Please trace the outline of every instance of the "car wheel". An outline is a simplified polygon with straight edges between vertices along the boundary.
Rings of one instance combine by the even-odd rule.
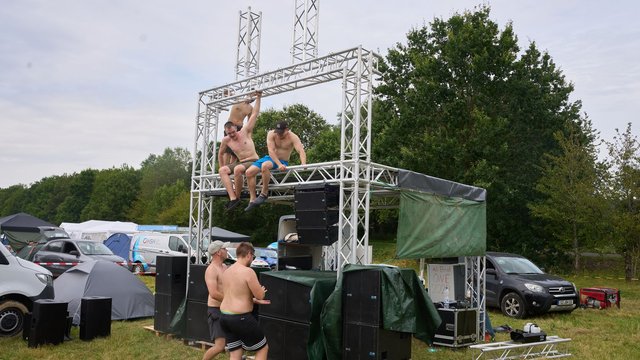
[[[22,303],[15,301],[5,301],[0,303],[0,336],[13,336],[18,334],[23,329],[24,321],[24,317],[28,310]]]
[[[145,271],[144,270],[143,264],[139,263],[135,263],[134,265],[133,263],[133,273],[136,274],[141,274]]]
[[[526,314],[526,306],[521,296],[514,292],[510,292],[504,296],[501,302],[501,309],[503,314],[509,317],[516,318],[523,318]]]

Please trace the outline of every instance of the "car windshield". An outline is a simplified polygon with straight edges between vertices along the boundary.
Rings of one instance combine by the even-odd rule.
[[[506,273],[511,274],[541,274],[544,272],[529,260],[525,258],[517,257],[495,257],[496,264]]]
[[[113,255],[113,253],[108,247],[103,244],[98,242],[88,241],[77,241],[77,245],[82,253],[86,255]]]
[[[235,260],[236,258],[236,248],[228,248],[227,247],[228,257]]]
[[[256,252],[256,256],[258,257],[273,258],[277,258],[277,253],[275,250],[269,249],[260,248],[256,248],[255,250]]]

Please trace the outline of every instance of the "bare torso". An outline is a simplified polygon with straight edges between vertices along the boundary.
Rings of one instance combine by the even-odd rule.
[[[244,128],[238,132],[236,137],[237,138],[233,139],[227,136],[227,145],[236,155],[240,162],[241,162],[253,159],[259,159],[255,149],[255,145],[251,137],[246,133],[245,128]]]
[[[224,288],[224,298],[220,306],[221,311],[233,313],[237,314],[248,313],[253,310],[253,294],[250,289],[249,284],[252,274],[255,278],[255,272],[250,268],[237,263],[235,263],[228,268],[223,274],[222,278],[225,285]]]
[[[253,108],[249,103],[245,102],[240,102],[242,103],[234,104],[231,108],[229,115],[229,121],[233,122],[237,126],[242,126],[245,118],[250,115],[251,115]]]
[[[223,293],[222,280],[222,275],[226,268],[225,264],[212,262],[207,268],[205,272],[205,282],[207,283],[207,287],[213,286],[218,293]],[[209,291],[209,297],[208,295],[207,305],[210,307],[220,307],[221,301],[216,299],[211,295],[211,291]]]
[[[281,160],[289,161],[292,152],[294,148],[294,138],[296,135],[289,131],[286,135],[281,138],[272,130],[269,132],[269,136],[271,136],[275,144],[275,149],[278,159]]]

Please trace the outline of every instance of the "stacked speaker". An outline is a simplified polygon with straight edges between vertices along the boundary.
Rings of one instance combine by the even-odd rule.
[[[178,309],[185,296],[187,281],[187,257],[183,256],[174,257],[164,256],[158,256],[156,259],[156,286],[154,318],[154,330],[168,333],[172,318]]]
[[[407,360],[411,358],[411,333],[392,331],[383,329],[381,302],[381,271],[376,269],[371,270],[351,271],[343,273],[343,292],[342,296],[343,316],[343,360],[380,360],[384,359]]]
[[[262,272],[260,276],[260,282],[268,291],[266,297],[272,303],[268,305],[260,306],[259,323],[265,334],[269,348],[268,359],[275,360],[301,360],[308,359],[307,348],[311,326],[320,326],[320,314],[312,314],[312,306],[311,291],[313,287],[280,277],[268,272]],[[296,271],[296,273],[308,273],[310,277],[314,277],[318,280],[334,282],[329,286],[335,286],[336,273],[332,272],[318,272]],[[278,273],[286,273],[284,270]],[[324,302],[327,299],[320,299]]]
[[[187,339],[211,342],[211,340],[207,318],[207,309],[208,291],[205,280],[205,272],[208,265],[202,265],[192,264],[190,267],[189,280],[187,296],[186,313],[186,331],[185,336]]]
[[[80,340],[91,340],[98,337],[105,337],[111,335],[111,324],[112,302],[112,298],[108,297],[94,296],[84,297],[81,300],[80,331]]]
[[[330,245],[337,241],[338,235],[338,210],[335,208],[338,204],[339,196],[338,187],[324,184],[320,185],[313,184],[311,185],[301,185],[296,188],[294,197],[295,205],[296,225],[299,243],[311,245]]]
[[[28,337],[28,347],[34,348],[42,344],[59,344],[63,342],[66,334],[67,334],[68,314],[67,308],[68,302],[58,302],[53,300],[41,299],[35,301],[29,322],[29,324],[24,324],[29,326]]]

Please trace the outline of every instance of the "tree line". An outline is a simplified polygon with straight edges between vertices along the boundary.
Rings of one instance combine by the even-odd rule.
[[[534,41],[522,50],[510,23],[501,29],[490,17],[490,8],[486,6],[452,15],[449,19],[436,18],[428,25],[410,30],[405,43],[398,43],[388,51],[381,66],[382,75],[373,109],[372,136],[372,158],[376,162],[480,187],[487,188],[487,229],[489,249],[523,254],[549,267],[560,267],[566,264],[578,271],[581,267],[580,254],[585,251],[617,252],[624,255],[626,277],[635,277],[640,256],[640,147],[629,126],[619,131],[611,142],[602,142],[578,100],[572,101],[573,84],[567,80],[548,52],[540,50]],[[17,185],[0,190],[0,216],[24,211],[54,223],[102,219],[188,226],[191,156],[186,149],[166,149],[162,155],[151,155],[136,169],[128,165],[102,170],[89,169],[69,175],[47,177],[29,186]],[[269,109],[260,115],[254,134],[258,154],[266,154],[266,132],[279,120],[286,118],[305,145],[310,163],[339,159],[340,130],[303,104],[296,104],[279,110]],[[224,213],[221,200],[214,212],[216,225],[251,235],[260,244],[275,240],[278,216],[293,212],[289,206],[269,205],[259,211]],[[371,237],[394,238],[397,211],[373,211]],[[607,148],[607,154],[599,156],[598,148]]]

